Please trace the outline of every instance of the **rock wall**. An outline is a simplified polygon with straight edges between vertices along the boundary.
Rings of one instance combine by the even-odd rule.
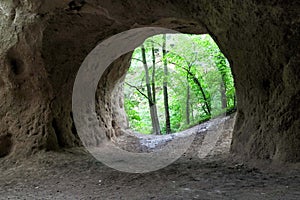
[[[117,136],[121,135],[128,127],[128,123],[126,115],[124,108],[124,103],[123,82],[125,78],[126,73],[130,65],[130,61],[132,53],[123,56],[114,62],[105,72],[99,82],[98,88],[96,94],[96,101],[97,99],[96,107],[97,113],[99,117],[100,126],[104,128],[108,137],[113,139]]]
[[[16,155],[24,156],[41,149],[57,149],[58,147],[56,135],[51,125],[52,121],[50,105],[50,101],[53,93],[52,87],[48,79],[48,75],[46,71],[42,54],[42,38],[45,25],[38,12],[39,3],[33,3],[29,1],[17,1],[1,1],[0,6],[0,48],[0,97],[1,101],[0,106],[0,125],[1,155],[6,155],[12,152]],[[9,134],[10,145],[1,145],[7,143]]]
[[[238,104],[238,113],[236,125],[234,131],[233,140],[231,149],[233,153],[243,158],[295,162],[300,161],[300,109],[297,105],[300,97],[299,88],[300,73],[299,64],[299,47],[294,44],[299,43],[299,4],[293,1],[271,1],[264,3],[257,1],[250,3],[245,3],[237,2],[226,9],[225,3],[219,11],[219,14],[223,16],[223,21],[217,21],[211,20],[207,23],[225,53],[230,60],[234,74],[237,92]],[[236,12],[229,12],[233,10]]]
[[[18,0],[8,1],[0,1],[0,99],[0,144],[6,143],[0,149],[0,156],[19,156],[28,155],[40,149],[54,149],[81,145],[72,120],[71,103],[72,89],[76,73],[87,54],[102,40],[117,33],[134,27],[149,26],[160,26],[177,30],[182,32],[199,34],[208,32],[212,35],[231,64],[235,80],[238,104],[238,113],[231,149],[232,153],[245,159],[263,159],[294,162],[300,161],[300,111],[298,106],[300,85],[299,57],[299,2],[290,0],[247,1],[231,0],[204,0],[200,1],[186,0],[167,1],[163,0],[154,1],[146,0],[141,3],[135,0],[124,0],[120,1],[100,0],[73,1],[69,0]],[[99,114],[103,119],[101,125],[112,131],[108,136],[118,135],[113,127],[124,127],[126,123],[121,106],[122,101],[110,101],[110,99],[120,99],[121,88],[120,84],[128,66],[127,56],[118,61],[123,67],[120,74],[106,73],[107,89],[100,80],[98,93],[109,91],[113,98],[106,96],[98,98],[100,109]],[[110,69],[111,72],[119,68],[120,64],[113,64]],[[108,111],[101,109],[107,102],[109,106]]]

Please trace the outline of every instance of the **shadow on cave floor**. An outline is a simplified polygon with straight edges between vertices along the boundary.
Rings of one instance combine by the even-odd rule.
[[[204,159],[200,159],[188,153],[172,164],[165,168],[156,171],[143,174],[133,174],[117,171],[106,166],[95,159],[82,148],[67,149],[60,152],[40,152],[34,155],[29,159],[13,163],[10,160],[0,159],[0,199],[120,199],[139,199],[161,199],[165,200],[188,199],[293,199],[300,199],[300,170],[292,170],[283,172],[257,169],[234,161],[230,157],[228,152],[231,138],[231,134],[226,133],[217,144],[217,148]]]

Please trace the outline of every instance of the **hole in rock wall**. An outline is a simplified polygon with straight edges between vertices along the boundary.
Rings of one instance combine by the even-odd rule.
[[[207,34],[200,35],[180,34],[161,34],[149,38],[140,46],[136,48],[132,55],[129,69],[124,80],[124,105],[129,123],[129,128],[138,133],[161,135],[180,132],[195,126],[223,114],[230,113],[236,109],[236,103],[234,83],[230,67],[228,61],[212,38]]]
[[[226,137],[231,141],[232,126],[234,119],[230,120],[230,125],[226,124],[225,115],[235,111],[236,103],[234,83],[229,63],[210,35],[197,35],[173,33],[156,35],[142,40],[128,52],[122,54],[110,64],[101,76],[97,88],[95,96],[97,120],[102,130],[101,134],[89,136],[86,143],[98,145],[105,133],[108,138],[121,149],[132,152],[147,152],[163,148],[174,141],[178,148],[183,140],[189,140],[184,147],[190,146],[194,136],[198,137],[193,144],[192,151],[196,152],[198,147],[206,149],[201,157],[207,155],[214,146],[224,132],[228,133]],[[200,147],[203,140],[202,135],[212,131],[215,133],[205,139],[206,145]],[[226,145],[227,151],[230,145]]]
[[[4,86],[5,84],[5,83],[1,77],[0,78],[0,88]]]
[[[19,58],[18,54],[16,54],[14,50],[11,50],[9,53],[7,59],[8,57],[8,62],[10,66],[11,72],[15,75],[21,75],[25,70],[24,62]]]
[[[142,33],[138,33],[139,29],[135,29],[115,35],[99,44],[91,53],[84,62],[83,66],[86,70],[82,70],[77,78],[73,95],[73,113],[84,113],[84,119],[87,123],[79,132],[84,144],[103,162],[126,171],[128,165],[138,167],[133,171],[148,170],[145,160],[157,158],[155,162],[160,164],[151,167],[166,166],[169,161],[173,162],[190,149],[188,156],[198,155],[202,159],[211,152],[223,133],[225,121],[221,116],[231,109],[235,109],[235,91],[229,63],[216,44],[209,35],[186,35],[163,30],[155,32],[149,28]],[[114,166],[120,155],[124,161],[121,166]],[[75,101],[80,98],[84,100],[82,96],[97,99],[89,101]],[[138,133],[142,133],[165,136],[145,137]],[[91,80],[100,81],[92,84],[86,80],[87,76]],[[194,126],[207,121],[211,119],[215,120],[200,126]],[[130,120],[128,125],[128,118],[133,118],[138,123],[134,124]],[[138,128],[149,129],[149,132],[141,132]],[[96,128],[89,131],[87,130],[95,124]],[[195,149],[203,141],[199,151]],[[150,154],[134,154],[142,152],[150,152]],[[93,88],[92,92],[86,92],[89,88]],[[199,137],[202,133],[208,136]],[[98,80],[96,71],[100,75]],[[85,109],[80,107],[87,105]],[[141,104],[145,108],[139,108]],[[137,156],[142,159],[138,161]],[[134,39],[135,34],[138,39]],[[138,38],[139,34],[143,36]]]
[[[11,68],[12,72],[16,75],[18,75],[22,73],[24,71],[23,66],[23,62],[20,60],[16,59],[12,59],[10,60]]]
[[[11,137],[11,134],[8,134],[0,136],[0,158],[8,155],[11,151],[13,145]]]

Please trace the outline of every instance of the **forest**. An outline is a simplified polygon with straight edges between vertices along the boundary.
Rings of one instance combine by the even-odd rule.
[[[126,75],[124,83],[125,110],[128,118],[130,128],[137,132],[145,134],[154,134],[158,135],[178,132],[223,114],[230,113],[234,111],[236,107],[236,98],[233,78],[230,66],[228,61],[212,38],[207,34],[202,35],[180,34],[163,34],[153,36],[145,40],[143,44],[134,50],[131,60],[130,67]]]

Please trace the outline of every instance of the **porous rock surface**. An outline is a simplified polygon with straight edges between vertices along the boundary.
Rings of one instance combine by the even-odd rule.
[[[200,1],[188,0],[176,0],[172,1],[162,0],[153,1],[121,0],[116,1],[100,0],[73,1],[69,0],[6,0],[0,2],[0,142],[0,156],[20,156],[29,155],[41,149],[51,150],[81,145],[72,118],[71,101],[72,89],[76,74],[83,60],[98,43],[115,34],[135,27],[156,26],[170,28],[186,33],[210,33],[230,62],[234,76],[238,103],[237,121],[234,129],[231,153],[245,159],[260,159],[284,162],[300,162],[300,109],[298,105],[300,100],[299,35],[300,31],[299,2],[291,0],[245,1],[233,0],[204,0]],[[107,130],[107,136],[112,137],[118,136],[127,125],[122,104],[122,81],[129,65],[129,54],[114,62],[100,81],[97,99],[99,111],[100,124]]]

